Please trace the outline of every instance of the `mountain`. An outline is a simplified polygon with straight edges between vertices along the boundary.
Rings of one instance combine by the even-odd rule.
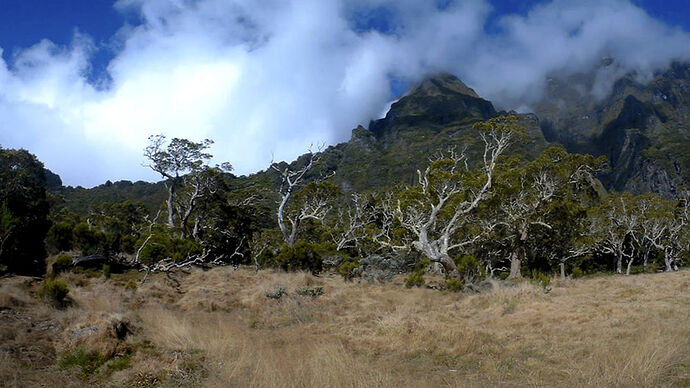
[[[335,180],[344,192],[363,191],[403,183],[414,184],[416,170],[426,167],[430,157],[439,151],[454,147],[477,157],[482,148],[472,127],[474,123],[504,114],[516,114],[527,131],[527,140],[510,148],[510,152],[532,159],[552,142],[562,143],[570,152],[604,155],[610,159],[611,171],[600,177],[606,188],[637,193],[653,191],[673,197],[690,179],[690,66],[675,63],[669,70],[657,74],[648,82],[641,82],[636,74],[626,74],[616,81],[608,94],[595,99],[590,91],[599,83],[597,71],[560,78],[555,76],[550,79],[544,98],[534,106],[534,114],[520,114],[497,111],[491,102],[483,98],[453,75],[442,73],[423,79],[392,105],[384,118],[370,122],[367,128],[359,126],[353,130],[350,141],[328,147],[322,152],[320,170],[311,173],[315,177],[327,171],[336,171]],[[67,207],[82,214],[90,207],[103,202],[128,200],[145,202],[152,210],[165,200],[165,188],[161,182],[154,184],[123,181],[87,189],[64,188],[58,191],[65,197]],[[270,203],[278,177],[270,171],[262,171],[247,177],[228,176],[231,187],[263,189]],[[606,60],[600,66],[616,66],[614,61]],[[302,163],[304,158],[298,158],[292,165]]]
[[[596,87],[597,77],[602,71],[574,75],[566,78],[550,77],[544,100],[536,105],[534,111],[540,119],[542,130],[547,140],[561,143],[571,152],[588,153],[607,156],[611,165],[611,172],[602,176],[603,183],[610,189],[637,193],[658,192],[670,197],[677,195],[680,188],[690,183],[690,64],[674,63],[668,70],[656,73],[650,80],[641,80],[639,74],[629,73],[616,80],[609,94],[596,99],[589,91]],[[602,68],[615,66],[615,60],[609,59],[601,63]]]
[[[393,104],[384,118],[370,122],[368,129],[360,126],[353,130],[350,141],[330,147],[324,152],[322,157],[328,169],[336,171],[336,179],[345,193],[352,190],[359,191],[402,183],[414,183],[416,171],[428,165],[429,158],[440,151],[454,147],[460,150],[473,143],[476,147],[468,147],[468,155],[482,150],[479,139],[472,127],[474,123],[486,120],[507,112],[497,112],[492,103],[480,97],[471,89],[454,76],[445,73],[427,78],[415,85],[401,98]],[[520,124],[526,126],[528,141],[513,148],[512,152],[534,157],[548,145],[542,133],[538,118],[532,114],[517,114]]]

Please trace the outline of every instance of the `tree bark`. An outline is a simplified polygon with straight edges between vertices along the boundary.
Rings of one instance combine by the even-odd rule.
[[[561,279],[565,279],[565,264],[564,262],[560,262],[559,264],[560,270],[560,275]]]
[[[510,259],[510,273],[507,279],[512,279],[521,278],[521,261],[522,263],[521,256],[521,247],[517,247],[512,253]]]
[[[171,179],[170,182],[169,189],[168,187],[169,193],[167,202],[168,212],[168,227],[173,229],[174,225],[174,211],[173,200],[175,192],[175,188],[176,184],[175,179]]]
[[[626,273],[626,275],[630,275],[631,267],[633,262],[633,258],[631,257],[627,264]]]
[[[622,274],[622,254],[620,253],[617,254],[616,265],[616,273],[618,274]]]

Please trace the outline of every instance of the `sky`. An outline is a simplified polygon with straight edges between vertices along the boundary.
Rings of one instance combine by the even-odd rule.
[[[595,98],[606,94],[615,79],[634,69],[643,81],[675,60],[690,61],[690,3],[685,0],[526,0],[331,0],[0,0],[0,145],[5,148],[26,148],[69,185],[94,186],[109,180],[157,180],[161,178],[142,166],[149,135],[157,134],[194,140],[213,139],[214,163],[230,162],[238,175],[265,169],[272,160],[292,160],[313,144],[347,142],[352,128],[383,116],[386,107],[410,85],[429,74],[442,71],[453,73],[500,108],[527,111],[542,95],[545,79],[551,74],[570,74],[594,69],[604,56],[616,58],[615,65],[600,70],[591,93]]]

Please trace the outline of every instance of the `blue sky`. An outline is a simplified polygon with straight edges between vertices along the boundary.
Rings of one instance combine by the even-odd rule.
[[[352,128],[382,116],[393,98],[424,75],[441,71],[452,72],[500,108],[527,111],[543,92],[544,80],[550,75],[589,71],[606,56],[616,57],[616,65],[597,72],[598,81],[589,92],[595,99],[606,93],[616,78],[634,69],[642,81],[677,60],[690,61],[690,4],[684,0],[556,0],[550,1],[484,0],[283,0],[274,2],[249,0],[0,0],[0,146],[30,149],[68,184],[90,186],[109,180],[158,178],[140,165],[148,136],[157,133],[197,140],[213,138],[215,162],[230,161],[241,175],[265,168],[271,158],[291,160],[313,143],[347,141]]]

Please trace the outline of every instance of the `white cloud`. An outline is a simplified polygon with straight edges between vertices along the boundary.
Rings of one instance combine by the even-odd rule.
[[[212,151],[218,161],[230,161],[241,174],[265,168],[271,158],[292,160],[312,143],[346,141],[352,128],[377,117],[390,100],[389,77],[412,81],[431,71],[449,71],[458,75],[482,95],[508,108],[523,106],[539,97],[545,76],[554,72],[569,73],[586,69],[605,56],[615,56],[618,66],[601,73],[594,93],[605,93],[614,77],[635,68],[642,76],[667,65],[672,59],[688,59],[689,33],[665,26],[625,0],[571,2],[558,0],[535,7],[528,15],[504,17],[501,21],[502,33],[486,34],[483,26],[492,6],[484,0],[457,1],[440,10],[434,3],[411,0],[272,1],[228,0],[120,0],[113,6],[124,12],[138,12],[144,22],[141,26],[124,26],[114,39],[118,52],[107,68],[112,80],[108,88],[97,88],[86,81],[94,46],[87,36],[77,33],[70,47],[57,47],[47,40],[16,54],[9,66],[0,59],[0,144],[6,147],[25,147],[33,152],[69,184],[95,185],[109,179],[156,179],[154,174],[141,167],[142,151],[150,134],[158,133],[197,140],[208,137],[217,141]],[[368,15],[384,7],[390,32],[355,29],[354,15]]]

